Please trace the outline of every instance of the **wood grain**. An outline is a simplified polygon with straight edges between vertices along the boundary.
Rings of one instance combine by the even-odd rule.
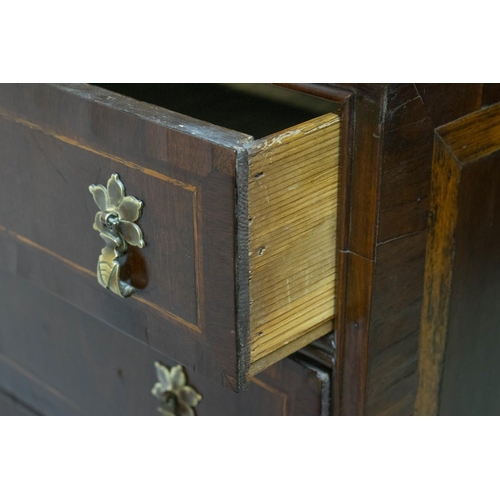
[[[347,190],[346,201],[340,204],[346,208],[339,226],[340,249],[339,268],[338,317],[335,322],[338,335],[337,384],[339,401],[335,406],[339,414],[412,414],[417,387],[418,340],[423,289],[425,250],[434,128],[478,109],[481,104],[482,85],[417,84],[329,84],[330,89],[345,96],[342,115],[348,132],[343,163],[347,176],[343,189]]]
[[[269,366],[315,341],[328,334],[333,331],[333,320],[322,324],[308,331],[302,332],[301,336],[287,343],[276,350],[254,362],[250,365],[249,372],[250,376],[252,376],[259,373]]]
[[[302,84],[278,84],[296,91],[305,92],[328,100],[337,105],[335,112],[341,116],[339,172],[338,212],[337,216],[336,289],[337,314],[332,325],[332,332],[304,347],[298,354],[313,362],[321,365],[331,373],[331,398],[330,412],[335,415],[342,414],[343,410],[341,402],[343,396],[342,379],[343,372],[351,369],[350,363],[344,364],[343,351],[346,339],[350,341],[354,338],[345,334],[344,328],[350,326],[346,312],[360,311],[360,304],[364,303],[362,294],[346,297],[347,285],[359,290],[364,289],[364,298],[369,292],[368,274],[360,277],[360,281],[353,286],[348,269],[348,263],[352,254],[349,253],[349,235],[352,222],[350,218],[351,181],[356,160],[362,156],[364,149],[360,148],[354,151],[354,135],[356,120],[356,94],[354,90],[341,85],[300,83]],[[367,134],[359,140],[362,144],[377,139],[369,131],[369,127],[363,129]],[[359,166],[364,165],[365,161],[361,160]],[[348,389],[357,385],[357,381],[352,385]]]
[[[374,257],[377,226],[376,208],[378,203],[379,182],[377,166],[382,148],[381,137],[381,125],[383,117],[383,106],[386,90],[386,85],[353,85],[348,87],[352,94],[343,107],[343,118],[349,125],[343,136],[344,151],[342,168],[345,184],[342,188],[342,198],[339,225],[339,265],[338,314],[336,328],[338,332],[337,387],[337,401],[335,405],[336,412],[345,415],[359,415],[364,413],[368,365],[367,358],[370,329],[373,277],[375,266]],[[345,89],[339,88],[340,92],[345,93]]]
[[[497,105],[493,105],[475,113],[471,113],[447,126],[440,127],[436,132],[442,140],[449,148],[455,157],[457,161],[463,164],[476,160],[494,152],[498,149],[498,142],[500,135],[500,107]]]
[[[381,105],[380,155],[370,168],[380,171],[380,184],[373,282],[371,288],[372,306],[368,325],[369,341],[365,356],[368,361],[364,414],[412,414],[417,387],[418,338],[420,326],[420,308],[422,303],[426,237],[434,127],[475,110],[480,106],[481,85],[388,84]]]
[[[480,109],[481,105],[483,89],[483,84],[477,83],[456,84],[446,83],[416,83],[414,86],[426,109],[427,113],[432,120],[435,127],[438,127],[476,110]]]
[[[495,105],[457,120],[437,129],[434,147],[430,212],[431,222],[428,234],[426,256],[424,296],[420,334],[419,383],[414,412],[419,415],[435,415],[438,411],[446,345],[448,336],[454,337],[486,334],[487,330],[476,334],[471,329],[464,329],[464,322],[478,316],[480,310],[489,307],[489,301],[477,301],[478,294],[474,288],[474,281],[479,279],[478,269],[488,269],[486,257],[498,243],[491,235],[496,234],[494,224],[498,217],[498,206],[494,201],[500,187],[498,183],[498,158],[484,167],[480,162],[500,149],[500,105]],[[455,319],[461,308],[465,311],[470,308],[470,312],[463,317],[461,326],[457,326]],[[483,279],[480,287],[486,287],[489,280]],[[479,328],[478,320],[475,327],[471,324],[469,328]],[[455,294],[455,288],[464,288]]]
[[[337,211],[340,120],[337,115],[329,114],[253,143],[249,151],[249,186],[248,190],[251,364],[258,361],[320,325],[332,319],[335,313],[336,225]]]
[[[159,361],[172,367],[176,362],[129,337],[24,279],[0,270],[0,302],[2,306],[3,327],[0,331],[0,412],[8,410],[2,404],[2,394],[13,394],[33,413],[52,415],[158,415],[156,399],[150,393],[156,379],[153,363]],[[295,361],[284,359],[250,380],[248,391],[237,395],[213,383],[201,374],[190,369],[185,370],[190,384],[202,394],[203,398],[197,409],[197,415],[321,415],[324,388],[329,389],[328,373],[319,373]],[[21,412],[22,408],[11,408],[11,412]]]
[[[448,320],[455,226],[457,219],[457,204],[460,170],[452,153],[448,150],[439,136],[435,144],[433,166],[431,201],[430,210],[435,218],[428,233],[426,256],[424,299],[422,309],[419,366],[419,381],[418,392],[415,404],[416,415],[433,415],[437,413],[438,395]]]

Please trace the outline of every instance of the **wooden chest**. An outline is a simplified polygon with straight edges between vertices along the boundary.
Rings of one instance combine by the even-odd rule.
[[[73,85],[0,85],[0,329],[0,413],[55,414],[156,414],[157,408],[183,414],[307,414],[413,414],[418,391],[426,393],[427,387],[418,387],[420,320],[424,295],[424,269],[435,128],[497,101],[498,87],[478,85]]]

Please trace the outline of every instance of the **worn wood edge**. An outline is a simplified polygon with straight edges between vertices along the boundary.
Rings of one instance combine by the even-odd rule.
[[[341,415],[342,378],[343,370],[344,335],[340,333],[345,331],[345,307],[344,303],[347,292],[347,280],[348,252],[347,254],[349,231],[348,209],[350,205],[351,191],[351,184],[350,173],[352,169],[352,158],[354,131],[353,101],[353,96],[351,92],[343,102],[340,113],[342,125],[340,135],[339,180],[339,186],[337,218],[337,280],[335,293],[337,298],[337,316],[334,321],[334,327],[337,332],[336,337],[335,362],[332,385],[332,395],[333,415]]]
[[[418,387],[414,411],[414,415],[438,415],[439,399],[443,373],[452,286],[456,230],[459,215],[458,210],[461,176],[464,165],[478,160],[499,150],[498,141],[500,134],[500,103],[465,116],[436,129],[432,167],[430,214],[431,219],[427,240],[423,299],[419,345]]]
[[[441,137],[443,142],[454,155],[459,162],[466,163],[479,159],[490,154],[498,149],[498,138],[500,135],[500,103],[499,103],[477,111],[476,111],[454,121],[446,124],[436,129],[437,134]]]
[[[142,119],[179,132],[185,134],[192,135],[209,142],[233,148],[253,140],[253,137],[242,132],[229,129],[207,122],[200,120],[151,104],[89,84],[75,83],[73,84],[50,84],[53,88],[116,110],[136,116]]]
[[[344,172],[342,197],[339,201],[339,241],[337,326],[338,336],[336,382],[337,392],[334,410],[337,415],[364,415],[368,375],[368,349],[375,269],[377,230],[378,219],[370,218],[369,213],[378,212],[384,127],[388,88],[386,84],[368,85],[363,84],[352,86],[346,84],[347,88],[353,88],[353,93],[346,105],[347,118],[343,147]],[[369,198],[376,198],[374,212]],[[371,188],[367,193],[366,186]],[[359,192],[363,196],[360,201]]]
[[[288,89],[297,92],[304,93],[330,101],[341,106],[351,97],[353,93],[352,90],[338,85],[330,84],[304,83],[274,83],[273,85]]]
[[[340,415],[364,415],[369,366],[368,351],[372,309],[372,295],[374,283],[378,227],[378,212],[384,133],[384,118],[387,111],[387,96],[389,88],[387,84],[344,84],[352,93],[345,103],[342,114],[345,134],[342,144],[342,157],[344,167],[339,204],[339,243],[337,311],[337,365],[335,381],[336,391],[334,413]]]
[[[304,332],[301,336],[264,357],[250,364],[249,369],[249,378],[261,372],[272,365],[321,337],[329,333],[333,330],[333,320],[330,320],[318,326],[314,327],[312,330]]]
[[[333,370],[335,367],[335,352],[330,353],[319,347],[315,344],[319,341],[321,341],[321,337],[313,341],[302,348],[295,354],[302,356],[307,359],[310,360],[326,369]],[[334,333],[333,331],[328,333]],[[328,334],[324,335],[328,337]]]
[[[340,122],[340,116],[337,114],[332,112],[326,114],[269,135],[246,144],[250,156],[251,156],[268,149],[275,144],[284,144],[291,143],[297,135],[303,137],[318,130],[318,122],[325,122],[319,127],[323,128]]]
[[[249,247],[248,194],[248,178],[249,172],[248,153],[246,149],[238,150],[236,165],[236,204],[235,208],[236,226],[235,244],[236,306],[237,330],[236,335],[238,359],[236,387],[237,392],[243,391],[248,387],[250,362],[250,300],[249,261],[248,257]]]
[[[458,200],[461,166],[440,135],[436,133],[434,145],[431,180],[430,221],[427,239],[424,278],[424,288],[419,341],[418,384],[414,413],[416,415],[436,415],[438,410],[440,385],[444,359],[452,280],[452,268],[454,256],[454,243],[457,220]]]
[[[320,416],[329,416],[333,414],[332,407],[333,401],[331,395],[331,387],[332,383],[330,371],[305,358],[301,353],[296,353],[291,359],[313,372],[321,385],[321,409]]]
[[[319,115],[327,113],[332,111],[336,111],[337,103],[324,99],[318,99],[319,95],[314,95],[310,92],[298,92],[286,87],[286,85],[245,83],[221,83],[220,85],[238,92],[266,99],[269,101],[278,102]]]

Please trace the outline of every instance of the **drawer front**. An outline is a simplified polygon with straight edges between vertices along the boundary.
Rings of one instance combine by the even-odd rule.
[[[222,385],[240,390],[251,376],[330,330],[335,312],[335,240],[339,121],[335,115],[327,115],[287,131],[256,141],[250,136],[212,125],[88,85],[4,85],[0,87],[0,166],[4,187],[0,201],[0,266],[46,289],[89,314]],[[146,244],[144,248],[129,246],[120,268],[121,279],[136,288],[136,293],[126,300],[99,286],[95,267],[104,243],[92,226],[97,208],[87,188],[93,184],[105,185],[114,173],[118,174],[127,192],[145,203],[138,223]]]
[[[0,414],[25,412],[53,415],[160,415],[157,409],[160,405],[150,392],[157,380],[154,365],[156,361],[172,368],[176,363],[47,292],[12,274],[0,271],[0,299],[3,323],[9,328],[2,328],[0,335],[0,393],[13,395],[25,404],[26,408],[5,397],[0,398]],[[289,359],[285,359],[251,379],[248,390],[238,395],[212,383],[198,374],[186,369],[188,383],[203,397],[195,409],[197,415],[319,415],[327,409],[329,386],[328,376]]]

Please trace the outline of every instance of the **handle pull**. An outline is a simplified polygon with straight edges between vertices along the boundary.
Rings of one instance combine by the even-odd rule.
[[[202,396],[197,391],[187,384],[186,376],[181,365],[174,366],[170,369],[166,366],[159,362],[155,362],[154,365],[158,381],[151,390],[153,396],[159,400],[161,404],[157,409],[163,416],[195,416],[195,408],[201,400]]]
[[[105,244],[98,261],[97,270],[97,279],[100,284],[121,297],[127,297],[135,292],[135,288],[120,280],[120,265],[117,259],[126,254],[129,244],[141,248],[145,246],[142,231],[135,222],[141,217],[143,202],[132,196],[126,196],[124,186],[117,173],[113,173],[107,183],[107,187],[92,184],[89,189],[99,210],[96,214],[93,226],[99,233]]]

